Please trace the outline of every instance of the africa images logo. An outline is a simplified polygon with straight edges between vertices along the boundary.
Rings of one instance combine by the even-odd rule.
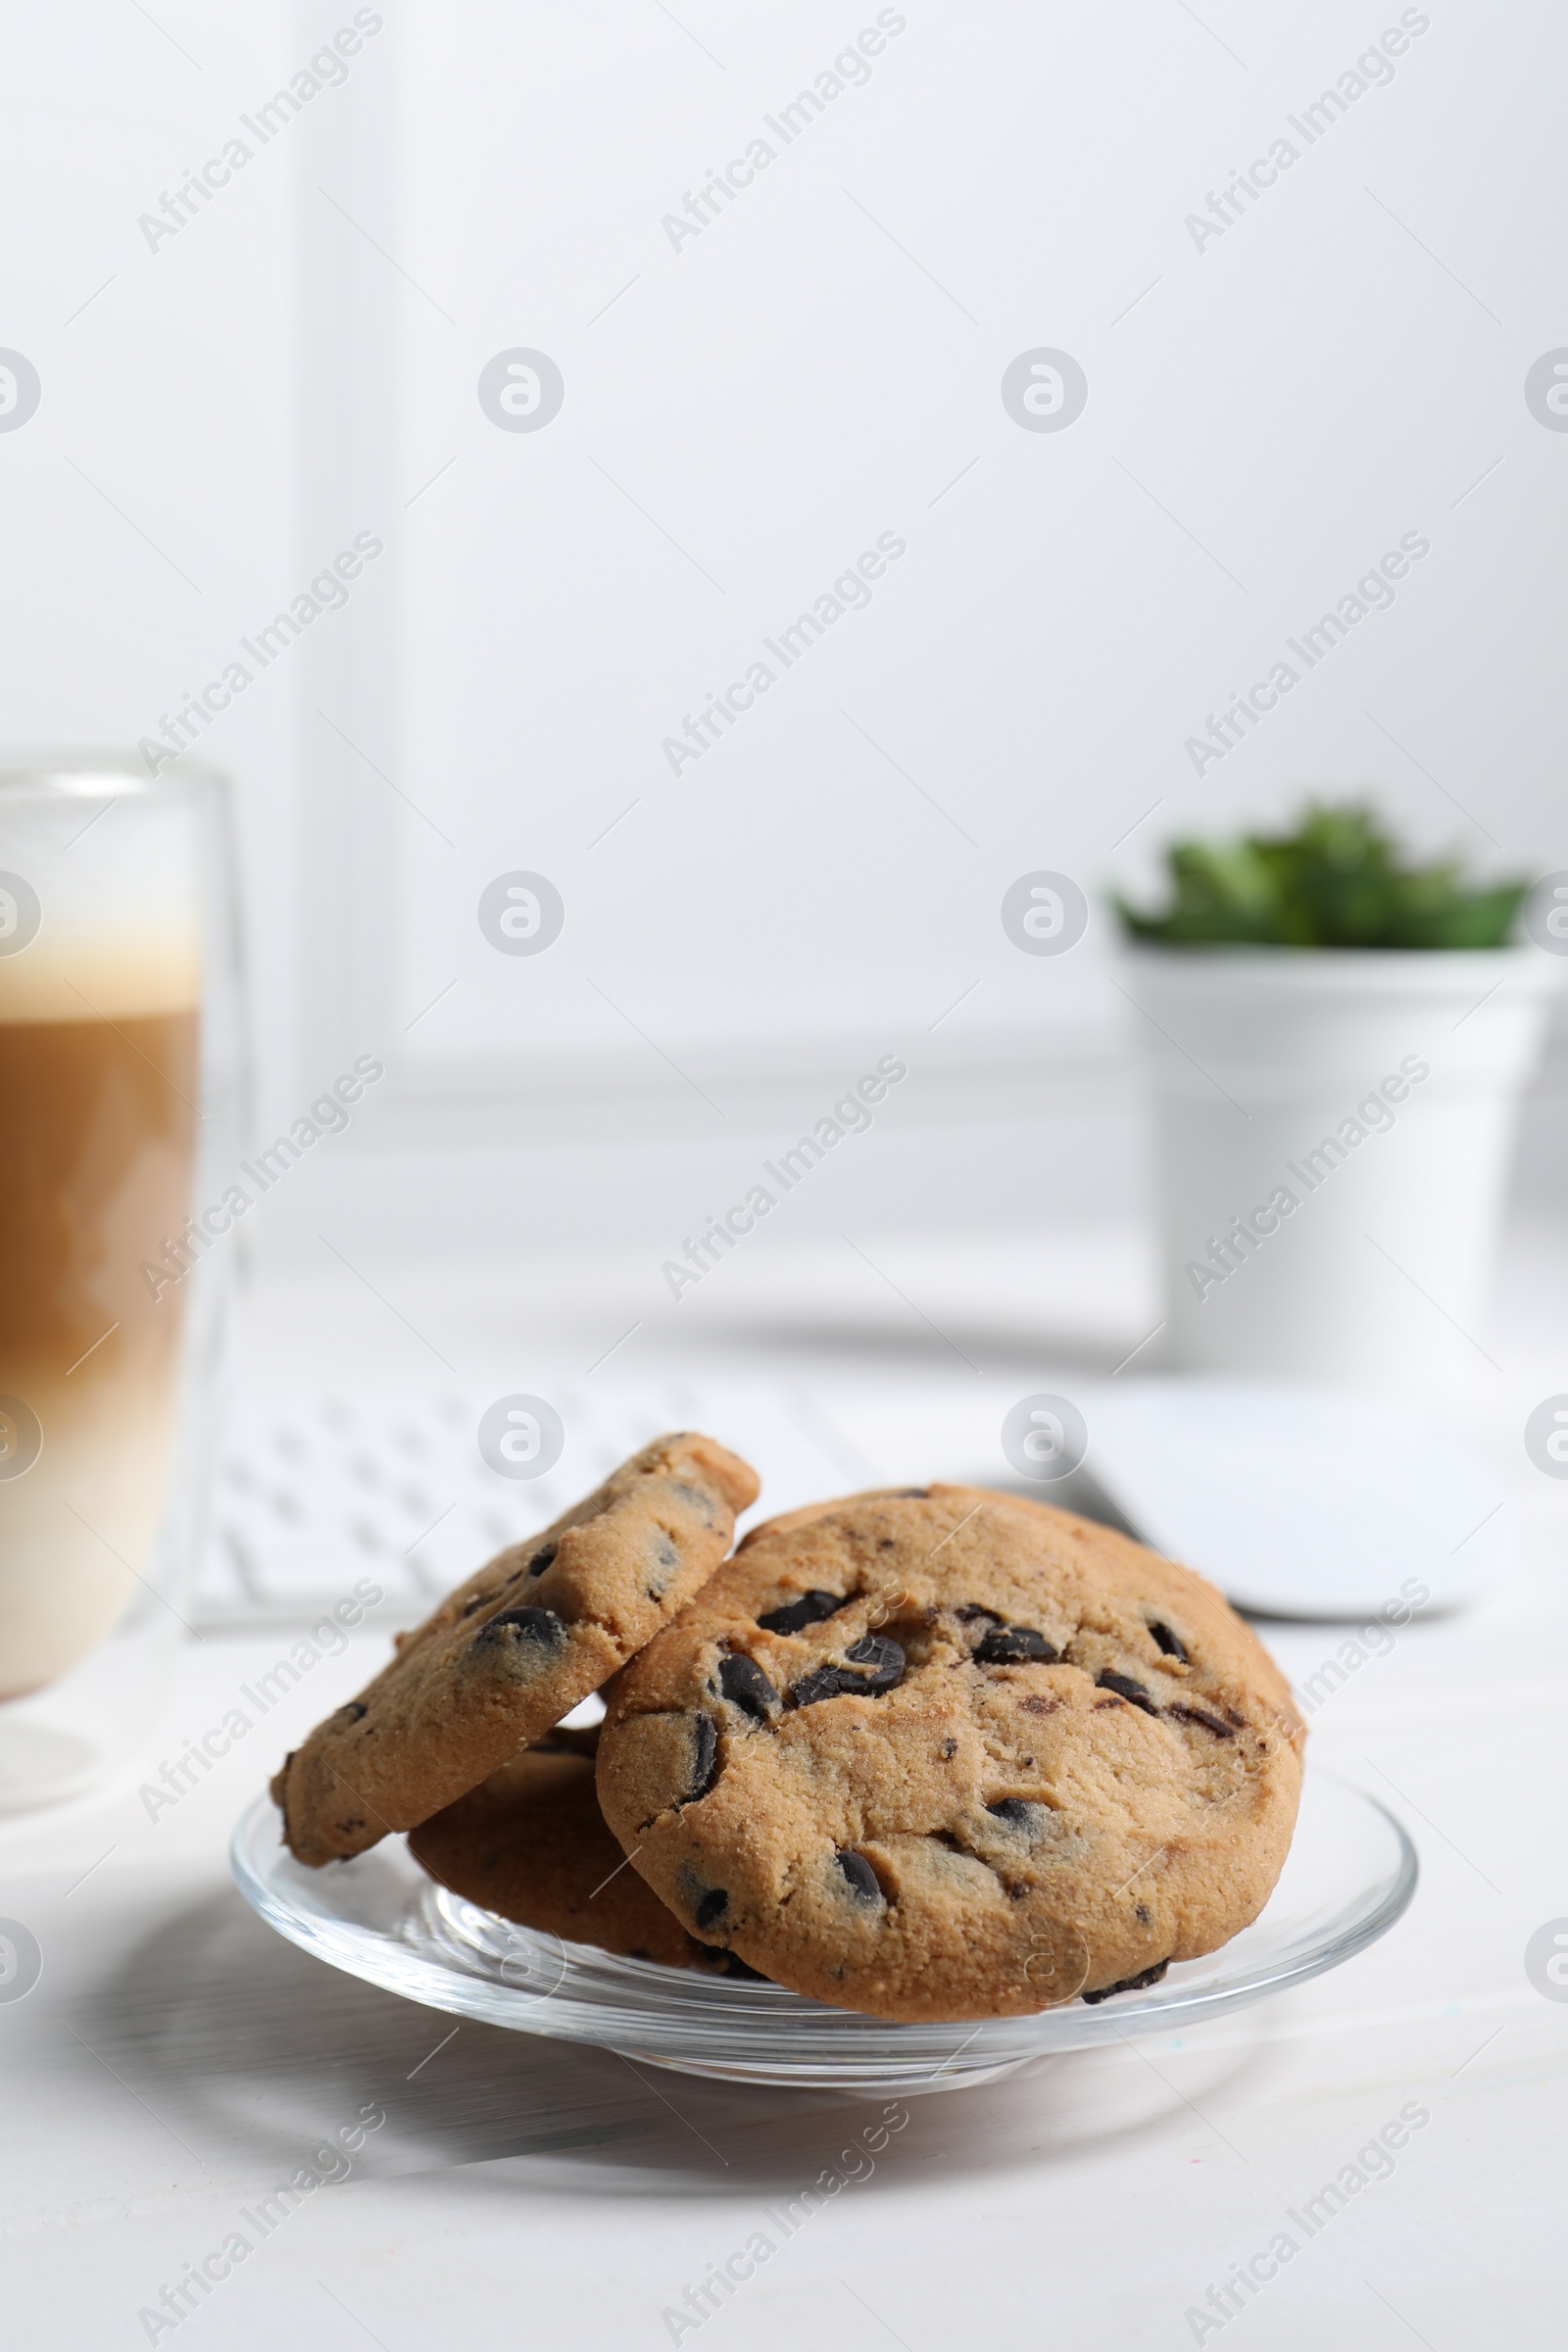
[[[1526,404],[1535,419],[1551,431],[1568,431],[1568,348],[1555,348],[1542,355],[1527,372],[1524,388]]]
[[[487,363],[478,379],[477,394],[480,407],[494,424],[510,432],[531,432],[547,426],[561,411],[564,400],[564,379],[559,367],[546,353],[527,347],[514,347],[499,352]]]
[[[483,1414],[477,1428],[477,1449],[492,1471],[511,1480],[530,1480],[546,1475],[561,1457],[565,1444],[564,1426],[558,1411],[544,1397],[517,1392],[496,1400]]]
[[[1556,1479],[1568,1479],[1568,1394],[1558,1394],[1547,1397],[1533,1410],[1526,1423],[1524,1437],[1526,1450],[1533,1464],[1546,1476]]]
[[[1054,432],[1073,424],[1088,404],[1088,380],[1082,366],[1069,353],[1051,347],[1037,347],[1021,353],[1005,368],[1001,384],[1003,406],[1017,424],[1032,432]]]
[[[25,356],[12,349],[0,349],[0,431],[13,431],[24,425],[37,410],[41,397],[41,383],[37,370]]]
[[[511,956],[528,956],[545,952],[561,934],[565,920],[564,901],[553,882],[542,874],[526,869],[513,869],[494,878],[481,895],[477,909],[479,929],[492,948]]]

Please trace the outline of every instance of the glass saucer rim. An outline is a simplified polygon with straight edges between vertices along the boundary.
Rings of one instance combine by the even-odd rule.
[[[1088,2005],[1076,1997],[1024,2015],[979,2020],[899,2022],[817,2003],[765,1981],[726,1979],[638,1962],[525,1929],[465,1904],[529,1952],[557,1945],[564,1968],[550,1991],[530,1994],[466,1959],[463,1943],[430,1923],[439,1903],[465,1902],[421,1877],[401,1841],[370,1851],[409,1870],[397,1931],[371,1928],[330,1908],[308,1910],[277,1886],[253,1848],[273,1806],[264,1792],[247,1807],[235,1827],[229,1859],[237,1887],[261,1918],[287,1940],[349,1975],[440,2011],[552,2038],[586,2042],[681,2071],[785,2086],[917,2086],[933,2065],[945,2087],[982,2081],[1032,2058],[1201,2023],[1312,1979],[1353,1958],[1388,1932],[1410,1906],[1419,1879],[1418,1851],[1403,1824],[1380,1797],[1345,1776],[1317,1767],[1307,1775],[1311,1789],[1333,1789],[1374,1815],[1391,1841],[1389,1864],[1298,1947],[1263,1959],[1229,1983],[1163,1983],[1110,2003]],[[1238,1938],[1185,1967],[1221,1961]],[[321,1892],[334,1883],[324,1874],[312,1874]],[[573,1967],[579,1979],[557,2000]]]

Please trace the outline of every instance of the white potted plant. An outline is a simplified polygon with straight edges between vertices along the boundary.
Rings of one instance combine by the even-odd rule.
[[[1527,885],[1518,881],[1473,887],[1454,862],[1410,863],[1365,807],[1311,807],[1292,831],[1218,844],[1187,842],[1169,850],[1170,906],[1154,914],[1118,903],[1127,944],[1123,983],[1144,1016],[1137,1023],[1152,1091],[1166,1306],[1162,1360],[1182,1370],[1264,1373],[1409,1388],[1438,1386],[1486,1353],[1481,1305],[1503,1199],[1520,1096],[1539,1058],[1548,994],[1564,966],[1533,946],[1511,944]]]

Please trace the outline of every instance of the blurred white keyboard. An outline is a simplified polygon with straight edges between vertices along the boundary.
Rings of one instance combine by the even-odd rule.
[[[597,1378],[530,1399],[450,1390],[291,1394],[285,1388],[241,1398],[222,1460],[195,1611],[199,1626],[310,1625],[369,1578],[381,1591],[376,1626],[409,1624],[499,1549],[529,1535],[590,1491],[619,1461],[665,1430],[706,1428],[750,1459],[765,1481],[756,1518],[857,1488],[937,1478],[1008,1487],[1110,1520],[1208,1571],[1241,1605],[1274,1615],[1336,1620],[1374,1612],[1413,1576],[1431,1607],[1459,1606],[1501,1574],[1506,1518],[1494,1478],[1454,1437],[1408,1410],[1355,1395],[1187,1378],[1081,1386],[1090,1450],[1079,1472],[1052,1484],[1025,1484],[1008,1464],[1001,1441],[1003,1395],[968,1376],[912,1389],[837,1366],[833,1377],[788,1382],[734,1378],[613,1386]],[[537,1407],[561,1428],[561,1451],[542,1476],[506,1475],[491,1463],[534,1445],[540,1413],[509,1429],[509,1406]]]
[[[478,1423],[497,1398],[458,1391],[241,1397],[222,1456],[196,1602],[196,1623],[212,1628],[310,1623],[370,1578],[392,1610],[413,1619],[503,1546],[526,1537],[593,1488],[617,1462],[662,1432],[684,1428],[711,1429],[767,1473],[761,1514],[874,1481],[871,1466],[850,1438],[799,1390],[740,1382],[710,1391],[674,1381],[638,1390],[595,1385],[549,1395],[565,1437],[559,1461],[540,1477],[503,1476],[479,1452]]]

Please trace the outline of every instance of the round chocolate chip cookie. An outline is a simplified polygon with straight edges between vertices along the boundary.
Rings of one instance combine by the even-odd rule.
[[[755,1499],[760,1484],[748,1465],[707,1436],[682,1434],[659,1439],[617,1469],[596,1492],[536,1536],[502,1552],[445,1599],[419,1629],[398,1638],[397,1654],[363,1691],[317,1728],[272,1780],[271,1794],[283,1812],[283,1838],[297,1859],[314,1866],[364,1851],[389,1831],[412,1829],[466,1792],[603,1684],[695,1594],[730,1549],[736,1512]]]
[[[410,1849],[433,1879],[467,1900],[524,1926],[630,1958],[721,1974],[750,1973],[733,1956],[692,1936],[634,1871],[603,1819],[595,1789],[594,1734],[563,1745],[560,1733],[506,1763],[482,1784],[409,1834]]]
[[[731,1562],[612,1685],[597,1765],[603,1813],[637,1869],[688,1929],[803,1994],[891,2019],[966,2019],[1033,2012],[1079,1995],[1090,2001],[1157,1981],[1170,1962],[1212,1951],[1256,1917],[1277,1879],[1295,1826],[1304,1733],[1284,1680],[1250,1632],[1205,1580],[1103,1527],[1014,1495],[942,1485],[927,1491],[868,1494],[786,1515],[752,1532]]]

